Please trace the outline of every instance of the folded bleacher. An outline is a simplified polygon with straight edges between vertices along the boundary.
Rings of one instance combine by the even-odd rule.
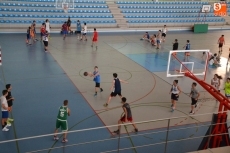
[[[189,26],[194,24],[195,23],[207,23],[210,25],[222,25],[226,22],[225,21],[222,17],[214,16],[213,9],[211,9],[211,12],[206,14],[202,13],[198,14],[201,11],[202,5],[207,4],[209,3],[207,2],[196,1],[178,2],[134,2],[116,1],[117,4],[127,21],[129,27],[140,27],[147,26],[145,27],[156,26],[161,26],[165,24],[169,26]]]
[[[78,19],[83,23],[87,23],[89,27],[117,27],[116,21],[114,19],[105,1],[81,1],[75,0],[74,4],[69,5],[69,8],[75,8],[73,9],[69,9],[67,14],[63,9],[56,9],[61,8],[60,4],[56,4],[55,0],[22,0],[18,1],[1,1],[0,4],[0,27],[14,27],[19,26],[24,27],[31,23],[35,19],[37,24],[42,24],[48,18],[53,28],[54,27],[60,27],[67,19],[69,16],[71,19],[74,27]]]

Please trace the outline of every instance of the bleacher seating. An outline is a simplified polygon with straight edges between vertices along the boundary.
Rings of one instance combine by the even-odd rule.
[[[64,9],[57,9],[61,8],[61,4],[56,4],[56,0],[22,0],[18,1],[4,1],[0,2],[0,19],[1,17],[0,23],[1,23],[0,27],[11,27],[18,26],[25,27],[24,25],[28,26],[34,20],[39,24],[43,23],[48,18],[53,27],[59,27],[66,21],[68,17],[70,17],[74,26],[78,19],[83,23],[87,23],[89,27],[117,27],[116,21],[114,20],[113,16],[107,6],[105,1],[81,1],[75,0],[74,4],[69,4],[69,8],[68,13],[64,13]]]
[[[99,0],[95,1],[91,0],[73,0],[74,3],[69,4],[69,8],[68,13],[65,13],[60,3],[56,3],[56,0],[10,0],[6,1],[0,1],[0,27],[27,27],[34,19],[39,24],[43,23],[47,19],[49,19],[52,27],[59,27],[70,17],[74,26],[76,26],[75,23],[79,20],[83,23],[87,23],[89,27],[117,27],[118,25],[105,0]],[[198,16],[203,4],[210,4],[207,2],[195,1],[175,2],[177,1],[165,2],[156,2],[150,1],[146,2],[142,1],[117,1],[116,3],[121,12],[124,19],[124,23],[127,22],[128,27],[146,27],[161,26],[165,24],[169,26],[190,26],[196,23],[202,23],[206,22],[210,25],[222,25],[225,23],[225,19],[221,17],[214,16],[212,8],[211,12],[206,14],[206,17],[202,12],[198,18]],[[230,5],[228,5],[228,14],[230,14]],[[118,19],[117,21],[122,20]]]
[[[166,24],[170,26],[189,26],[194,24],[195,23],[202,23],[206,22],[210,25],[223,25],[225,21],[226,20],[222,18],[217,16],[214,16],[213,9],[211,9],[211,12],[206,14],[206,18],[204,13],[198,13],[201,11],[202,5],[207,4],[209,3],[207,2],[192,1],[182,2],[134,2],[116,1],[117,4],[127,21],[129,27],[154,26],[152,25],[159,26],[157,25],[162,26],[162,24]]]

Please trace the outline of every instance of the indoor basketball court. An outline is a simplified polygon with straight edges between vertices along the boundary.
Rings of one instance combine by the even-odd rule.
[[[24,42],[24,35],[20,34],[15,35],[5,34],[0,37],[2,48],[2,58],[3,62],[1,78],[2,86],[6,83],[11,83],[13,87],[13,95],[18,99],[14,104],[16,108],[13,112],[15,123],[10,136],[1,132],[1,140],[30,137],[30,138],[1,144],[2,148],[11,152],[71,152],[75,151],[84,152],[87,148],[90,152],[116,152],[117,144],[117,137],[111,137],[113,131],[117,129],[116,125],[118,120],[123,114],[121,101],[118,96],[112,99],[108,107],[103,106],[107,101],[110,94],[113,78],[112,74],[117,72],[118,78],[129,82],[126,84],[121,84],[122,94],[127,100],[131,107],[134,121],[138,123],[138,134],[132,133],[133,127],[129,125],[121,128],[121,136],[126,137],[121,140],[120,148],[130,148],[119,152],[144,152],[152,149],[162,153],[165,148],[161,142],[165,141],[165,133],[160,133],[168,127],[172,130],[170,134],[169,140],[176,140],[199,137],[188,141],[179,141],[168,144],[168,152],[190,152],[194,147],[198,148],[202,140],[199,136],[205,136],[214,112],[218,112],[219,102],[198,84],[196,88],[200,91],[199,104],[194,115],[190,115],[191,105],[191,100],[189,96],[193,80],[184,76],[180,63],[189,64],[189,70],[201,74],[196,76],[209,84],[215,74],[222,75],[220,93],[224,94],[224,84],[229,74],[230,67],[226,66],[229,53],[229,31],[210,31],[206,34],[196,34],[186,31],[174,32],[169,30],[165,41],[158,50],[148,42],[139,40],[143,36],[143,32],[105,33],[99,33],[98,49],[92,48],[90,38],[92,34],[87,34],[88,41],[79,41],[75,35],[68,35],[65,41],[60,34],[51,34],[48,52],[44,52],[42,42],[37,42],[31,46],[26,46]],[[69,141],[65,148],[61,142],[52,142],[52,134],[55,127],[55,123],[58,107],[62,105],[64,99],[69,99],[69,107],[72,113],[68,120],[70,130],[84,130],[67,134]],[[183,52],[176,54],[180,62],[173,68],[169,65],[179,61],[173,59],[169,63],[169,53],[172,49],[172,42],[178,38],[179,50],[183,50],[186,40],[190,40],[191,50],[199,50],[190,54],[190,61],[183,63]],[[224,33],[226,42],[220,61],[220,66],[216,67],[209,66],[207,56],[203,57],[205,49],[205,56],[209,53],[218,53],[217,39]],[[94,66],[98,66],[101,77],[101,87],[105,90],[94,97],[94,79],[83,75],[84,71],[93,72]],[[178,80],[178,85],[182,90],[174,112],[171,112],[171,99],[169,94],[173,80]],[[142,148],[133,149],[133,147],[153,143],[159,143],[159,145],[149,146]],[[171,70],[175,77],[166,77]],[[182,143],[184,147],[178,148],[176,144]],[[109,139],[110,141],[99,142],[99,140]],[[16,147],[9,148],[7,144],[11,144]],[[96,128],[88,131],[82,129]],[[35,69],[37,73],[29,73]],[[158,32],[148,32],[152,35]],[[93,144],[86,142],[97,141]],[[24,118],[24,122],[18,120]],[[15,41],[15,45],[10,44]],[[172,118],[169,123],[168,118]],[[107,128],[97,128],[105,126]],[[78,143],[83,143],[80,147]],[[22,71],[19,67],[23,67]],[[40,137],[37,135],[45,135]]]
[[[0,152],[19,153],[71,153],[75,152],[84,153],[108,153],[112,152],[125,153],[181,153],[204,150],[208,148],[212,148],[229,145],[229,105],[225,94],[224,87],[226,80],[230,75],[230,65],[228,64],[230,56],[230,30],[210,30],[206,33],[195,33],[176,26],[172,28],[168,26],[166,41],[162,42],[159,49],[151,45],[149,41],[141,39],[147,30],[151,36],[162,29],[164,24],[155,20],[157,26],[153,28],[131,28],[114,30],[114,25],[122,27],[122,22],[114,19],[116,15],[111,15],[115,8],[115,2],[95,1],[55,0],[44,5],[37,4],[37,6],[50,7],[50,12],[60,13],[49,17],[55,19],[50,26],[58,27],[50,30],[54,33],[50,33],[48,51],[44,51],[42,41],[37,40],[31,45],[25,45],[25,34],[1,34],[0,39],[2,64],[0,68],[0,86],[3,90],[8,82],[13,86],[12,93],[15,98],[13,111],[9,114],[14,120],[8,132],[0,132]],[[125,114],[122,108],[121,98],[117,96],[112,99],[107,107],[104,106],[111,94],[113,77],[113,73],[117,73],[119,79],[126,81],[128,83],[121,83],[121,95],[126,97],[131,109],[133,119],[139,131],[134,133],[134,128],[130,123],[121,125],[120,135],[113,132],[117,129],[118,120]],[[217,22],[221,25],[222,19],[214,20],[212,13],[218,16],[223,16],[222,11],[227,12],[227,5],[219,3],[213,7],[207,2],[197,4],[205,4],[200,7],[192,3],[192,7],[183,6],[179,9],[191,9],[190,13],[196,13],[194,22]],[[59,25],[63,22],[62,18],[69,18],[78,18],[77,13],[83,21],[89,25],[87,32],[87,41],[80,41],[76,35],[71,33],[64,39],[62,34],[59,34]],[[60,131],[58,141],[53,140],[58,108],[63,105],[63,100],[68,100],[71,114],[68,118],[68,143],[62,143],[62,134]],[[98,92],[96,97],[94,77],[84,76],[84,72],[94,72],[94,66],[98,66],[103,92]],[[104,30],[97,28],[99,35],[97,48],[91,46],[92,28],[91,24],[100,23],[109,25]],[[191,113],[191,87],[194,82],[198,83],[196,88],[200,94],[194,113]],[[178,85],[181,90],[178,101],[172,105],[171,94],[174,80],[178,80]],[[222,77],[220,84],[221,95],[210,85],[215,73]],[[225,41],[223,52],[219,54],[218,39],[224,34]],[[218,54],[219,63],[210,65],[210,56]],[[122,1],[116,2],[121,13],[126,12],[122,8],[128,8],[128,2],[124,7]],[[179,45],[178,49],[172,50],[176,38]],[[185,2],[175,2],[174,9]],[[190,50],[185,50],[188,39],[190,43]],[[229,152],[229,148],[222,148],[222,153]],[[158,2],[154,9],[163,7],[166,3],[158,6]],[[72,28],[75,32],[76,23],[74,19]],[[4,11],[12,4],[4,4]],[[184,26],[191,21],[185,20]],[[219,10],[219,5],[226,7]],[[32,3],[26,6],[35,7]],[[104,12],[108,15],[99,15]],[[96,20],[87,20],[92,17]],[[193,12],[198,7],[198,12]],[[94,13],[89,15],[83,13]],[[107,18],[102,20],[101,16]]]

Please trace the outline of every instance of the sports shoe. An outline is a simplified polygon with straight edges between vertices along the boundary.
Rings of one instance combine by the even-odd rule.
[[[134,132],[137,133],[138,131],[138,129],[134,129]]]
[[[120,134],[120,130],[115,130],[117,131],[113,131],[113,133]]]
[[[95,93],[94,96],[95,98],[97,95],[97,93]]]
[[[193,113],[191,110],[189,114],[191,115],[195,114],[194,110]]]
[[[108,105],[107,103],[102,106],[106,107],[108,106]]]
[[[8,118],[9,121],[12,122],[14,121],[14,119]]]
[[[93,45],[90,46],[93,47]]]
[[[175,108],[176,107],[172,107],[171,113],[172,112],[174,112]]]
[[[5,132],[10,130],[5,127],[1,130],[4,131],[5,131]]]
[[[64,138],[63,137],[62,143],[64,143],[68,142],[68,140]]]
[[[100,92],[103,92],[103,90],[104,89],[100,88]]]
[[[87,41],[87,39],[84,40]]]
[[[7,123],[7,125],[5,126],[10,127],[11,125],[11,123]]]
[[[56,136],[54,136],[53,138],[54,140],[58,140],[60,139]]]

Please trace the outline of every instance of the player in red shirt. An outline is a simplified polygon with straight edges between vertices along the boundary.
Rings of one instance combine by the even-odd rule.
[[[42,23],[42,26],[40,28],[40,39],[42,42],[43,37],[46,32],[45,25],[45,23]]]
[[[94,30],[92,38],[92,43],[91,47],[93,47],[93,45],[96,45],[96,49],[97,49],[97,45],[98,37],[98,31],[97,33],[96,28],[94,28]]]
[[[68,33],[68,29],[67,22],[64,22],[64,24],[62,26],[63,40],[65,40],[66,36]]]
[[[223,35],[218,39],[219,49],[219,54],[222,53],[222,49],[223,45],[225,45],[224,35]]]

